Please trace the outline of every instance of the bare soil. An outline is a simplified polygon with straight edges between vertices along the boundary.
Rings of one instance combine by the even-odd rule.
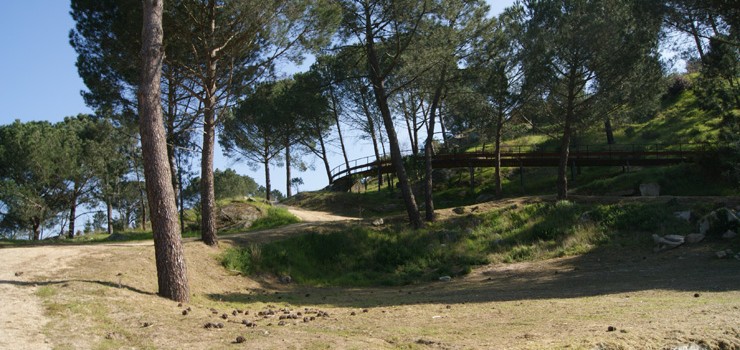
[[[273,276],[248,278],[224,269],[217,260],[224,246],[263,242],[333,226],[352,224],[320,213],[294,212],[307,221],[287,227],[224,237],[220,248],[210,248],[197,241],[186,241],[185,247],[192,298],[186,306],[158,297],[152,242],[75,246],[44,246],[0,249],[0,328],[0,349],[116,349],[120,348],[203,349],[259,348],[266,349],[552,349],[672,349],[693,344],[712,349],[740,349],[740,261],[713,257],[723,242],[709,242],[653,254],[652,247],[631,251],[594,251],[581,256],[533,262],[484,266],[463,277],[446,282],[436,281],[398,288],[318,288],[279,283]],[[495,204],[469,206],[466,211],[483,210]],[[287,312],[299,316],[280,321],[279,316]],[[206,323],[222,323],[224,328],[205,328]],[[245,319],[257,325],[251,329],[241,323]],[[442,217],[456,215],[449,211],[440,211]],[[271,309],[277,315],[257,315]],[[318,317],[317,310],[328,313],[328,317]],[[235,343],[238,336],[244,337],[244,343]],[[497,204],[509,206],[522,200]]]

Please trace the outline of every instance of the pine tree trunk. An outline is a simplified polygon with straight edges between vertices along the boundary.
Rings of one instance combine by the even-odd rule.
[[[271,202],[271,183],[270,178],[269,159],[265,156],[263,163],[264,163],[265,175],[266,200]]]
[[[286,198],[290,198],[292,196],[291,183],[291,170],[290,161],[291,163],[290,154],[290,143],[289,143],[286,138],[285,149],[285,155],[286,177]]]
[[[75,236],[75,224],[76,212],[77,202],[79,193],[79,186],[77,181],[75,181],[73,186],[73,190],[70,208],[69,223],[69,227],[68,238],[73,239]]]
[[[337,104],[336,97],[334,93],[333,87],[330,86],[330,93],[333,106],[333,113],[337,129],[339,139],[343,157],[345,162],[346,168],[349,170],[350,166],[346,149],[340,125],[339,114],[337,110]],[[349,172],[348,175],[352,175]]]
[[[495,194],[499,199],[502,195],[501,168],[501,143],[503,124],[504,112],[500,109],[497,119],[495,135],[495,147],[494,151],[495,161]]]
[[[138,97],[139,122],[148,200],[151,212],[159,290],[161,296],[177,301],[184,302],[189,301],[189,289],[180,229],[177,219],[177,210],[167,157],[166,142],[163,124],[160,96],[160,87],[163,51],[163,38],[162,21],[163,5],[162,0],[144,0],[144,13],[141,80]]]
[[[607,144],[611,145],[615,143],[615,142],[612,125],[610,119],[607,115],[604,122],[605,126],[605,131],[607,140]]]
[[[427,133],[427,138],[425,144],[425,219],[430,222],[434,222],[435,218],[433,198],[433,166],[432,162],[433,152],[433,138],[435,125],[436,113],[441,96],[446,74],[446,67],[443,67],[438,84],[433,96],[429,112],[429,117]]]
[[[328,179],[330,185],[332,182],[331,172],[331,168],[329,163],[325,144],[323,138],[319,132],[319,140],[321,152],[321,158],[324,164]]]
[[[367,26],[365,35],[366,41],[366,50],[368,55],[370,79],[372,83],[376,100],[378,104],[387,134],[391,153],[391,157],[399,183],[406,208],[410,223],[414,229],[422,228],[423,224],[408,178],[404,165],[398,140],[387,99],[387,95],[384,83],[384,79],[380,74],[381,70],[380,65],[374,45],[373,27]],[[366,23],[371,23],[370,18],[370,13],[366,11]]]
[[[106,202],[107,216],[107,234],[110,235],[113,233],[113,209],[112,200],[113,199],[109,198]]]

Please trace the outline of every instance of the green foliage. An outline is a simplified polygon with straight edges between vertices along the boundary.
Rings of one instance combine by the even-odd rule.
[[[325,234],[313,233],[263,245],[230,249],[222,258],[223,264],[229,268],[249,274],[266,273],[291,276],[297,282],[316,285],[399,285],[434,279],[444,275],[456,276],[469,272],[473,267],[490,261],[511,262],[532,260],[588,253],[599,246],[622,247],[633,249],[648,246],[651,232],[689,233],[691,225],[674,217],[672,213],[679,208],[670,203],[634,203],[588,206],[565,201],[553,203],[540,203],[509,207],[474,216],[462,217],[430,225],[424,229],[416,231],[394,227],[379,230],[358,226]]]
[[[450,246],[441,243],[438,236],[421,231],[411,231],[393,232],[388,230],[380,231],[359,227],[354,227],[346,231],[323,234],[312,233],[287,240],[267,244],[260,247],[260,260],[254,258],[254,247],[235,249],[224,256],[224,265],[248,273],[266,272],[291,275],[297,282],[320,285],[361,285],[380,284],[391,285],[404,284],[419,280],[426,280],[443,275],[464,273],[470,265],[485,263],[485,256],[460,248],[464,241],[456,242]]]
[[[257,230],[273,228],[290,224],[300,222],[300,219],[293,215],[286,209],[278,207],[270,207],[267,211],[267,215],[258,219],[254,221],[250,227],[250,230]]]

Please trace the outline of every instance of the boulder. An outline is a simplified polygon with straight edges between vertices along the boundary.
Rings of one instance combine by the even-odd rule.
[[[495,195],[489,194],[481,194],[476,198],[476,202],[488,202],[493,200],[496,198]]]
[[[457,207],[452,210],[455,213],[460,215],[465,213],[465,208],[461,207]]]
[[[645,197],[650,196],[654,197],[660,195],[660,185],[656,183],[647,183],[643,184],[640,184],[639,188],[641,196]]]
[[[686,236],[685,237],[685,242],[690,244],[694,244],[699,242],[703,240],[705,237],[705,235],[701,234],[690,234]]]
[[[654,251],[658,252],[663,250],[672,249],[677,247],[683,244],[685,240],[684,236],[678,235],[666,235],[662,237],[656,234],[653,234],[652,237],[655,243]]]
[[[678,211],[673,213],[674,217],[690,222],[692,214],[693,213],[689,210],[685,210],[687,211]]]
[[[439,281],[446,282],[447,282],[451,281],[451,277],[449,276],[441,276],[440,278],[439,276]]]
[[[382,226],[384,224],[384,220],[381,218],[379,218],[377,219],[372,222],[373,227],[374,226]]]
[[[727,230],[722,236],[723,239],[732,239],[736,237],[737,237],[737,233],[731,230]]]

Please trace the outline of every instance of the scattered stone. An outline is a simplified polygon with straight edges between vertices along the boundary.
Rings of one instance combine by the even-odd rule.
[[[685,237],[685,241],[690,244],[694,244],[699,242],[703,240],[705,237],[705,235],[701,234],[690,234],[686,236]]]
[[[419,339],[415,342],[418,344],[425,345],[432,345],[436,344],[436,342],[429,340],[423,339]]]
[[[678,211],[673,213],[674,217],[685,220],[685,221],[690,222],[692,214],[693,213],[689,210],[685,211]]]
[[[447,282],[451,281],[451,277],[449,276],[441,276],[440,278],[439,276],[439,281],[446,282]]]
[[[182,315],[185,316],[189,314],[189,311],[186,309],[182,311]]]
[[[457,214],[460,215],[465,213],[465,208],[461,207],[457,207],[452,210],[452,211]]]
[[[281,321],[277,324],[280,326],[285,326],[287,323],[285,321]]]
[[[451,305],[446,305],[446,309],[451,309]]]
[[[19,272],[15,272],[15,276],[18,277],[22,276],[24,273],[25,272],[20,271]]]
[[[700,294],[699,293],[695,293],[693,296],[696,298],[700,297]]]
[[[355,316],[356,314],[355,310],[354,312],[353,310],[350,314],[351,316]]]
[[[727,253],[723,250],[721,251],[717,251],[715,254],[717,258],[722,259],[726,258],[727,257]]]
[[[363,313],[368,313],[369,311],[369,310],[365,308],[365,309],[362,310]]]
[[[235,342],[236,343],[242,343],[246,342],[246,339],[242,336],[237,336]]]
[[[736,237],[737,237],[737,233],[731,230],[727,230],[722,236],[723,239],[732,239]]]
[[[221,318],[225,320],[228,319],[228,315],[225,313],[221,315]]]
[[[216,309],[212,308],[209,310],[213,313],[211,314],[217,314],[219,313]]]
[[[286,284],[290,284],[292,281],[292,277],[288,275],[284,275],[279,278],[280,283]]]
[[[379,218],[377,219],[372,222],[373,227],[374,226],[382,226],[384,224],[384,220],[381,218]]]
[[[660,195],[660,185],[656,183],[647,183],[643,184],[639,184],[639,188],[641,196],[646,197],[656,197]]]
[[[143,328],[151,327],[154,324],[150,322],[143,322],[142,325]]]
[[[181,307],[184,305],[182,303],[178,303],[177,307]]]
[[[612,326],[608,326],[607,330],[608,332],[612,332],[617,330],[616,327]]]

